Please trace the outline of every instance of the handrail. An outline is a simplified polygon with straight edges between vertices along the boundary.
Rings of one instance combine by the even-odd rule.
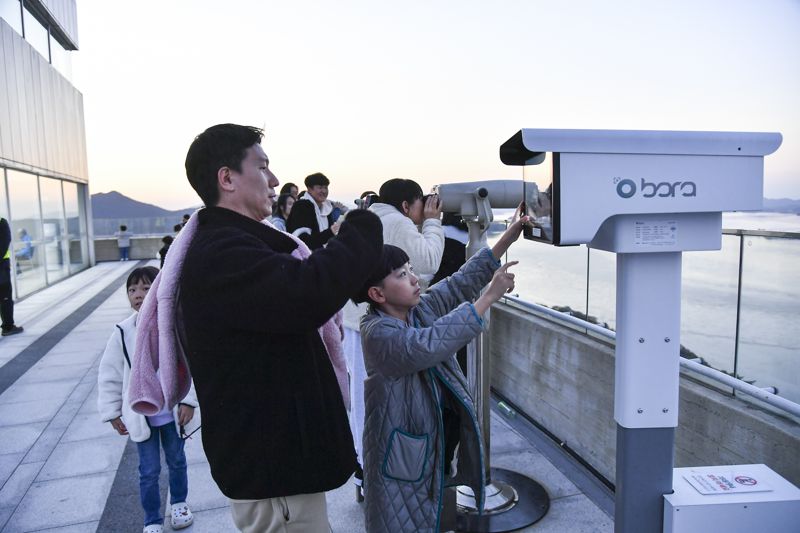
[[[739,379],[707,366],[703,365],[692,360],[681,357],[680,364],[683,369],[692,371],[731,387],[735,390],[749,395],[772,406],[800,418],[800,405],[789,400],[771,393],[767,390],[757,387]],[[615,332],[573,316],[538,304],[532,303],[511,295],[505,295],[504,299],[514,304],[574,325],[612,340],[617,340]]]

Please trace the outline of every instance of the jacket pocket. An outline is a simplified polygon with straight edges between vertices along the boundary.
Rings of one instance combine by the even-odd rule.
[[[382,466],[382,473],[385,477],[399,481],[414,482],[422,479],[427,458],[428,442],[429,438],[428,434],[420,435],[414,435],[395,428],[390,435],[389,442]]]

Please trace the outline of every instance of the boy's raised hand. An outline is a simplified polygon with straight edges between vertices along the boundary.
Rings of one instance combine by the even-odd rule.
[[[523,203],[521,203],[516,210],[514,215],[511,220],[511,223],[503,234],[493,247],[492,252],[497,261],[505,254],[510,245],[517,241],[522,232],[523,225],[530,221],[530,216],[521,216],[523,209]]]
[[[474,306],[479,315],[483,315],[493,303],[497,301],[505,294],[514,289],[514,274],[507,271],[519,261],[510,261],[499,268],[495,273],[487,288],[481,296],[475,301]]]

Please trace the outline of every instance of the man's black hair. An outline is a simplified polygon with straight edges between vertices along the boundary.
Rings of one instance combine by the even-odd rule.
[[[380,202],[394,206],[398,211],[403,212],[402,205],[404,201],[412,204],[416,199],[420,199],[424,196],[420,185],[414,181],[409,179],[404,179],[396,178],[387,181],[381,185],[379,192]]]
[[[125,225],[121,225],[120,227],[120,231],[125,231],[127,230],[127,226]]]
[[[171,245],[174,240],[172,236],[166,235],[168,236],[164,236],[161,240],[164,244]]]
[[[188,180],[206,206],[215,206],[219,200],[219,193],[217,179],[219,168],[226,167],[241,173],[241,164],[245,157],[247,149],[261,142],[263,135],[263,130],[255,127],[232,124],[219,124],[209,128],[195,138],[189,148],[185,162],[185,167]]]
[[[368,302],[373,304],[377,303],[369,298],[368,292],[371,287],[380,285],[384,279],[394,270],[403,266],[409,261],[409,257],[405,251],[396,246],[384,244],[381,255],[377,262],[375,267],[367,280],[352,299],[356,303]]]
[[[330,183],[329,179],[323,174],[319,172],[308,175],[305,179],[304,183],[307,189],[309,189],[314,186],[328,186]]]
[[[159,272],[158,268],[151,266],[135,268],[128,276],[126,284],[126,289],[141,281],[152,284]]]

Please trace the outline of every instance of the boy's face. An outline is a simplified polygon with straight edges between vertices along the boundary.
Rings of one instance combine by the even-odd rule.
[[[327,185],[315,185],[307,189],[309,194],[317,204],[321,205],[325,202],[328,196],[329,192]]]
[[[145,280],[141,280],[136,283],[131,285],[127,289],[127,295],[131,306],[135,311],[139,311],[145,297],[151,286],[150,282]]]
[[[381,286],[372,288],[378,292],[371,296],[375,301],[381,305],[406,312],[419,303],[420,299],[420,289],[417,276],[414,273],[410,263],[408,263],[394,270],[382,280]]]

